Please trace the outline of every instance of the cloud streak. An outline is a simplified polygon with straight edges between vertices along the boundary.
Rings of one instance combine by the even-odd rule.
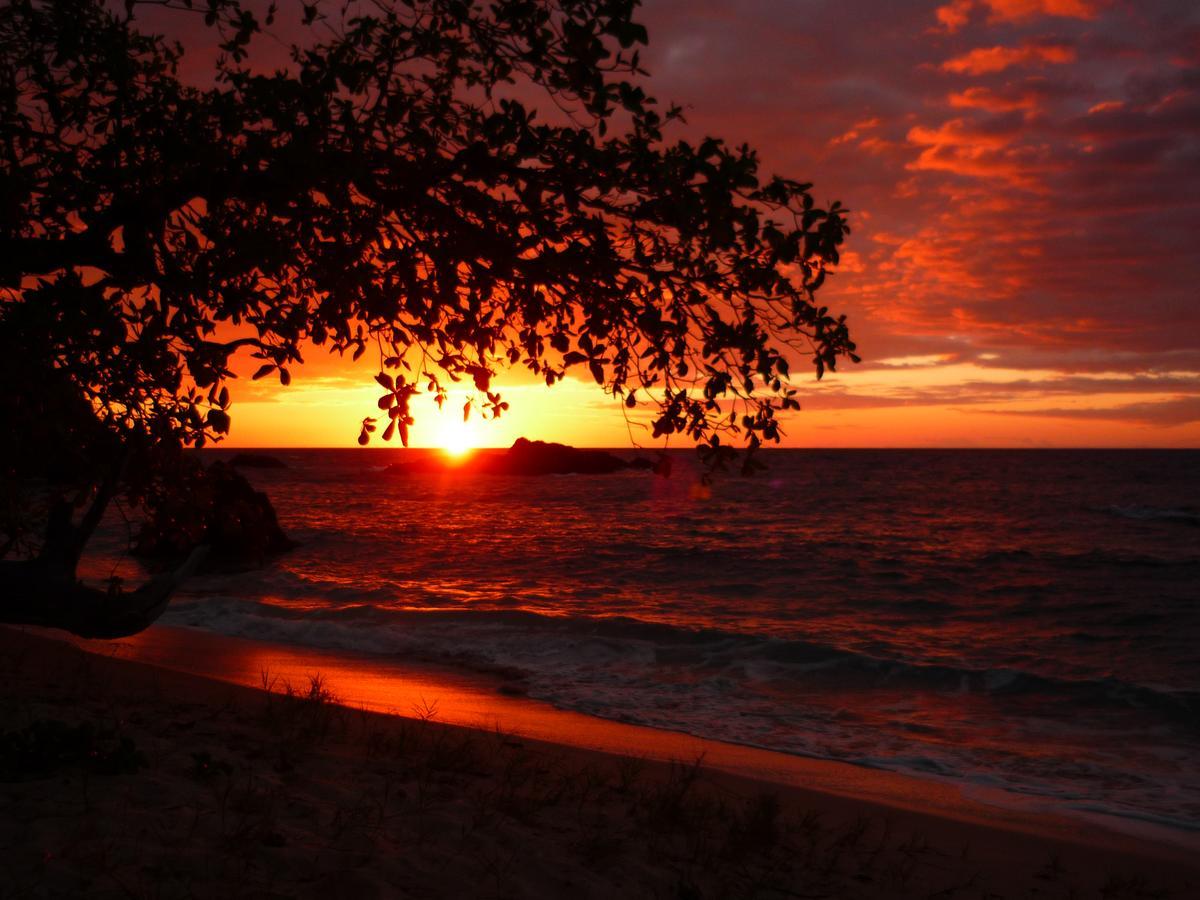
[[[980,75],[1000,72],[1018,66],[1038,66],[1046,64],[1059,65],[1074,62],[1077,57],[1074,48],[1064,43],[1048,41],[1028,41],[1018,46],[995,46],[975,49],[941,63],[941,69],[947,72],[970,75]]]

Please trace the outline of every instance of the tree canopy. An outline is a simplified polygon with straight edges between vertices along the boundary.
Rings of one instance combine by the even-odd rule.
[[[439,0],[302,5],[290,23],[234,0],[132,0],[123,4],[17,0],[0,13],[4,225],[0,240],[4,331],[22,334],[26,352],[63,372],[111,427],[199,443],[228,431],[230,354],[245,346],[262,362],[257,375],[288,381],[308,344],[379,357],[388,437],[407,435],[409,397],[422,389],[444,398],[448,382],[468,379],[492,415],[505,409],[490,383],[499,365],[524,366],[552,385],[574,366],[629,403],[658,402],[655,436],[683,432],[698,442],[739,430],[753,443],[778,437],[775,410],[796,403],[787,386],[789,346],[811,358],[819,374],[854,350],[844,322],[813,301],[847,229],[840,206],[817,207],[806,183],[761,175],[755,151],[714,139],[669,142],[663,130],[680,110],[660,108],[642,87],[638,48],[647,38],[631,0]],[[179,29],[209,26],[221,48],[209,71],[184,79],[182,46],[140,27],[140,15],[170,9]],[[278,69],[256,64],[254,51],[272,34],[295,39]]]
[[[429,391],[441,404],[454,381],[471,385],[486,416],[508,408],[492,383],[498,369],[521,366],[550,386],[578,369],[630,408],[649,403],[654,437],[679,434],[719,452],[735,437],[751,448],[779,437],[778,410],[799,406],[788,381],[790,357],[811,360],[818,376],[855,351],[844,320],[814,300],[848,230],[841,205],[818,206],[807,183],[762,174],[755,150],[711,138],[690,142],[668,136],[681,111],[648,97],[638,51],[648,38],[632,0],[366,0],[276,5],[229,0],[10,0],[0,11],[0,343],[8,397],[1,402],[14,442],[4,463],[11,473],[56,442],[95,446],[173,449],[219,439],[230,429],[232,358],[240,351],[258,359],[257,377],[288,381],[311,346],[378,360],[381,396],[359,435],[407,441],[412,396]],[[207,36],[213,53],[186,55],[175,35]]]

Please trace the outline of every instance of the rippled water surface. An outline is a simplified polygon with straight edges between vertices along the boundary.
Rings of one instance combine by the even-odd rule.
[[[285,528],[302,546],[262,571],[197,578],[177,599],[165,620],[242,636],[504,669],[534,697],[583,712],[776,749],[997,786],[1056,805],[1200,828],[1200,452],[1018,451],[775,451],[764,455],[770,469],[752,479],[726,477],[704,490],[684,455],[669,481],[645,473],[537,478],[390,474],[381,468],[402,456],[390,451],[281,451],[288,469],[246,472],[273,499]]]

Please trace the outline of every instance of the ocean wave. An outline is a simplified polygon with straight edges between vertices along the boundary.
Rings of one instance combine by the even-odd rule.
[[[812,641],[759,636],[716,629],[690,628],[632,618],[547,615],[527,610],[437,610],[388,608],[366,603],[304,609],[236,598],[212,596],[194,600],[182,599],[169,610],[164,621],[247,638],[427,661],[520,671],[533,682],[617,678],[628,687],[650,690],[664,678],[685,682],[726,680],[743,688],[823,690],[938,692],[946,694],[1024,695],[1045,703],[1070,702],[1074,709],[1120,706],[1154,710],[1177,724],[1200,728],[1200,692],[1133,683],[1115,678],[1072,679],[1002,667],[985,669],[890,658]]]
[[[1186,525],[1200,526],[1200,511],[1190,507],[1165,508],[1160,507],[1133,505],[1126,506],[1113,505],[1106,507],[1103,511],[1122,518],[1146,521],[1162,521],[1173,522]]]
[[[1015,564],[1034,565],[1043,568],[1046,573],[1052,573],[1056,568],[1077,569],[1091,569],[1101,565],[1122,568],[1152,567],[1157,568],[1189,567],[1200,566],[1200,557],[1193,556],[1167,557],[1145,553],[1117,552],[1103,548],[1098,547],[1079,551],[1058,552],[1044,550],[1036,551],[1021,549],[990,551],[969,560],[959,571],[974,572],[980,565],[987,566]]]

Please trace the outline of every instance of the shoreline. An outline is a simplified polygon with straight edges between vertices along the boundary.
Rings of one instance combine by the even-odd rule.
[[[304,704],[306,678],[319,674],[323,699],[347,704],[336,708],[344,720],[357,719],[364,734],[416,729],[418,734],[454,734],[464,742],[494,743],[498,753],[534,754],[578,773],[598,768],[615,773],[635,765],[649,784],[670,784],[683,772],[700,772],[705,789],[725,798],[774,797],[798,821],[817,820],[853,830],[861,826],[884,846],[892,833],[918,842],[939,860],[927,888],[950,871],[988,886],[984,896],[1024,895],[1022,885],[1045,885],[1048,876],[1092,879],[1091,885],[1156,885],[1185,897],[1200,886],[1200,863],[1194,853],[1177,844],[1032,810],[1003,809],[984,804],[950,786],[846,764],[762,751],[568,713],[530,699],[499,694],[500,682],[426,669],[385,675],[334,666],[338,656],[179,629],[158,628],[130,640],[114,642],[72,642],[5,628],[0,633],[9,689],[26,684],[26,705],[40,703],[87,672],[85,692],[99,690],[108,717],[117,706],[126,708],[119,721],[138,723],[161,705],[243,711],[272,705],[285,682],[297,686],[297,696],[284,702]],[[334,748],[337,758],[366,766],[360,742]],[[404,718],[399,703],[380,704],[383,693],[402,704],[414,696],[427,705]],[[472,778],[496,779],[497,768],[477,761]],[[266,662],[277,693],[262,691],[261,663]],[[199,674],[180,671],[189,661],[211,671]],[[889,859],[908,845],[902,841],[878,858]],[[880,896],[909,896],[894,885]],[[254,722],[254,715],[240,715],[239,722]],[[552,896],[532,890],[519,896]]]
[[[382,658],[339,651],[254,640],[185,627],[158,625],[134,637],[113,641],[89,641],[44,632],[46,638],[69,642],[89,652],[257,689],[272,681],[303,684],[308,676],[319,673],[341,703],[357,709],[472,728],[499,729],[552,745],[660,761],[704,759],[704,767],[773,785],[805,789],[898,810],[1098,846],[1118,847],[1130,839],[1200,853],[1200,832],[1171,827],[1154,820],[1054,809],[1037,797],[989,787],[728,742],[565,710],[514,691],[503,674]]]

